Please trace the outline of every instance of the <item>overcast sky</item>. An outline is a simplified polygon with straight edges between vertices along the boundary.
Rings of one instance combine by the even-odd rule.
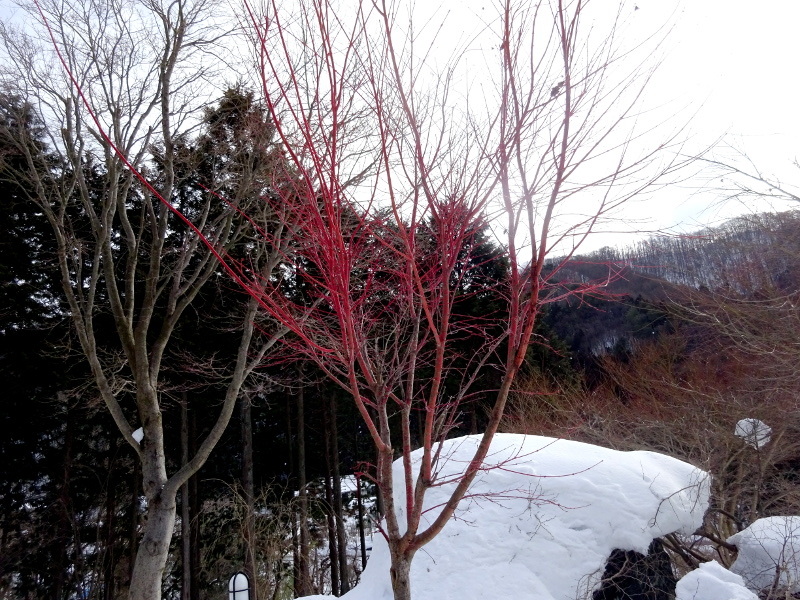
[[[796,145],[800,131],[800,114],[797,109],[799,83],[798,78],[800,3],[795,0],[762,0],[758,2],[739,0],[685,0],[676,13],[673,50],[668,57],[659,84],[668,94],[673,86],[674,91],[704,105],[698,115],[699,125],[729,131],[733,135],[742,136],[743,141],[760,146],[780,148],[792,156],[798,152]],[[664,0],[640,0],[641,11],[650,10],[652,5],[664,4]]]
[[[627,0],[623,13],[625,35],[646,37],[662,27],[669,31],[656,53],[663,61],[649,87],[646,102],[648,106],[660,106],[660,115],[674,115],[675,123],[689,123],[686,134],[688,152],[716,145],[708,157],[746,165],[741,156],[746,155],[766,175],[795,190],[800,189],[800,169],[792,163],[800,157],[800,109],[800,44],[797,37],[800,24],[800,0]],[[625,218],[633,221],[632,227],[648,231],[666,229],[678,232],[690,232],[748,211],[786,210],[794,205],[750,201],[745,203],[718,202],[724,196],[708,169],[701,176],[657,193],[651,202],[633,203],[626,207]],[[468,23],[471,16],[496,14],[494,0],[416,0],[417,11],[435,10],[440,14],[450,12],[448,23]],[[618,3],[614,0],[590,0],[596,15],[606,11],[612,15]],[[627,242],[622,236],[600,236],[590,244],[592,248]]]
[[[798,108],[800,45],[797,32],[800,25],[800,0],[628,0],[639,7],[632,15],[642,23],[642,31],[648,31],[667,21],[673,28],[663,48],[665,60],[650,88],[649,102],[667,103],[682,120],[692,116],[690,131],[697,149],[719,138],[723,143],[714,155],[725,157],[733,155],[726,147],[733,147],[747,154],[763,171],[785,183],[800,182],[800,170],[791,163],[800,156],[800,112]],[[654,221],[648,229],[683,225],[683,230],[690,231],[750,208],[756,211],[771,209],[766,203],[752,207],[711,205],[718,195],[711,186],[706,193],[695,193],[701,180],[694,180],[659,197],[655,204],[634,209],[637,217],[648,216]],[[417,0],[418,5],[450,10],[449,23],[458,22],[468,12],[491,11],[495,3],[491,0]],[[0,18],[7,18],[12,2],[0,0]],[[596,7],[608,4],[610,12],[617,3],[612,0],[591,0]]]
[[[798,106],[800,87],[800,46],[797,32],[800,25],[800,2],[793,0],[685,0],[680,3],[661,0],[637,0],[641,12],[662,12],[667,4],[676,7],[667,55],[654,84],[653,91],[667,99],[674,99],[676,105],[687,104],[695,111],[691,127],[701,139],[723,138],[722,148],[713,152],[721,157],[734,155],[724,147],[732,146],[745,153],[765,172],[786,182],[796,181],[800,188],[800,170],[792,164],[800,155],[800,112]],[[728,206],[720,215],[715,209],[701,210],[712,195],[705,194],[695,202],[688,201],[676,215],[700,223],[716,220],[729,213],[742,211],[749,207]],[[763,206],[753,206],[753,210],[769,210],[765,202]]]

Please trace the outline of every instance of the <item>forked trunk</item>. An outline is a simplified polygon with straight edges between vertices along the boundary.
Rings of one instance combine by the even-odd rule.
[[[174,496],[165,499],[159,495],[149,504],[146,514],[146,522],[142,539],[136,556],[129,595],[129,600],[161,600],[162,594],[162,580],[176,517],[176,504]]]

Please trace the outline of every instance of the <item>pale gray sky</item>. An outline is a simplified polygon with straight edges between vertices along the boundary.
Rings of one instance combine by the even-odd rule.
[[[800,24],[800,3],[795,0],[685,0],[680,3],[662,0],[637,0],[641,12],[662,10],[667,3],[676,7],[670,49],[653,84],[652,93],[696,109],[690,128],[702,140],[722,137],[723,146],[712,154],[725,159],[736,154],[725,146],[731,146],[747,154],[764,172],[785,182],[794,181],[800,188],[800,169],[792,164],[800,155],[800,112],[797,107],[800,96],[800,45],[797,40],[797,29]],[[717,220],[731,213],[747,210],[745,206],[727,206],[719,215],[716,206],[703,210],[705,204],[714,198],[713,189],[694,200],[690,199],[674,214],[676,218],[700,224]],[[749,207],[756,211],[771,209],[766,203]]]
[[[663,48],[664,61],[650,88],[648,103],[667,105],[679,121],[691,120],[692,150],[720,139],[724,145],[714,154],[724,157],[733,155],[725,146],[733,147],[745,153],[766,173],[786,183],[800,182],[800,170],[791,163],[799,157],[800,125],[798,67],[800,60],[800,45],[797,41],[797,29],[800,24],[800,0],[631,0],[638,8],[632,15],[633,33],[638,20],[645,33],[668,21],[673,28]],[[747,207],[726,205],[723,209],[713,203],[718,195],[710,186],[704,193],[696,193],[703,180],[695,180],[658,195],[653,203],[630,208],[635,217],[652,219],[651,228],[681,225],[688,231],[747,209],[769,210],[768,204]],[[491,12],[493,0],[428,0],[416,3],[428,9],[437,8],[440,15],[450,10],[449,23],[474,20],[474,16]],[[0,18],[5,19],[14,11],[11,0],[0,0]],[[613,12],[616,0],[592,0],[596,10],[606,4]]]
[[[624,31],[632,43],[664,27],[665,40],[653,55],[663,61],[649,86],[644,106],[658,108],[658,119],[673,117],[676,126],[688,122],[686,152],[693,153],[717,143],[709,157],[743,163],[740,153],[748,156],[763,173],[786,184],[800,183],[800,169],[792,163],[800,157],[800,111],[797,107],[800,96],[800,45],[797,41],[797,29],[800,24],[800,0],[626,0]],[[748,211],[785,210],[794,204],[770,204],[767,200],[742,204],[719,202],[724,195],[710,178],[708,169],[698,177],[655,193],[651,200],[628,204],[624,217],[632,229],[690,232]],[[497,3],[492,0],[405,0],[413,4],[417,30],[431,13],[437,23],[446,17],[446,25],[439,34],[439,46],[448,46],[447,37],[454,41],[443,53],[473,37],[482,22],[494,18]],[[472,71],[493,37],[477,38],[469,43],[464,58]],[[615,0],[590,0],[594,17],[601,21],[605,12],[613,15],[619,3]],[[598,236],[588,247],[627,243],[623,235]],[[465,87],[476,89],[475,80]]]

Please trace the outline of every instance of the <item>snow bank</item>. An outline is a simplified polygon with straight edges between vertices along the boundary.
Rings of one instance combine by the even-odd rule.
[[[800,517],[796,516],[761,518],[742,531],[730,537],[727,541],[737,546],[738,550],[737,559],[731,567],[731,571],[740,574],[750,589],[759,590],[770,588],[775,581],[776,575],[780,575],[779,586],[783,588],[789,588],[792,593],[800,591]]]
[[[692,571],[679,580],[676,587],[676,600],[758,600],[757,596],[745,587],[742,577],[731,572],[714,561],[700,564],[699,568]]]
[[[415,600],[458,600],[536,598],[540,600],[570,600],[588,596],[598,581],[610,553],[615,548],[645,552],[652,539],[675,531],[692,532],[700,525],[707,505],[708,479],[705,473],[674,458],[650,452],[621,452],[576,442],[533,436],[505,434],[496,436],[485,469],[478,477],[456,515],[440,535],[417,553],[412,564],[412,594]],[[388,548],[382,537],[376,536],[372,553],[360,584],[343,597],[349,600],[392,600]],[[462,472],[479,441],[479,435],[446,441],[439,476],[446,477]],[[453,488],[453,484],[429,490],[426,500],[430,521]],[[404,506],[404,491],[398,490],[397,505]],[[400,462],[395,463],[395,477],[402,477]]]

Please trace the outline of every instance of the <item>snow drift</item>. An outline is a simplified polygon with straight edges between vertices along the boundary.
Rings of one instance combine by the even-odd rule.
[[[698,568],[688,573],[676,585],[676,600],[758,600],[757,595],[745,587],[742,577],[729,571],[716,562],[712,561],[700,564]]]
[[[742,576],[747,586],[755,590],[766,590],[775,585],[792,593],[800,592],[800,516],[775,516],[756,520],[747,528],[729,538],[728,541],[738,547],[738,557],[730,570]]]
[[[708,474],[677,459],[651,452],[621,452],[577,442],[534,436],[499,434],[495,439],[484,470],[480,473],[455,516],[440,535],[416,554],[411,568],[412,594],[415,600],[451,600],[536,598],[540,600],[563,600],[588,597],[602,574],[608,555],[616,548],[646,553],[652,539],[677,531],[691,533],[701,524],[708,500]],[[348,600],[392,600],[388,546],[379,535],[359,585],[342,597]],[[463,471],[481,437],[470,436],[446,441],[438,476],[448,478]],[[429,490],[425,503],[430,521],[453,488],[454,483]],[[403,489],[397,491],[397,506],[404,506]],[[403,476],[400,462],[394,464],[397,481]]]

